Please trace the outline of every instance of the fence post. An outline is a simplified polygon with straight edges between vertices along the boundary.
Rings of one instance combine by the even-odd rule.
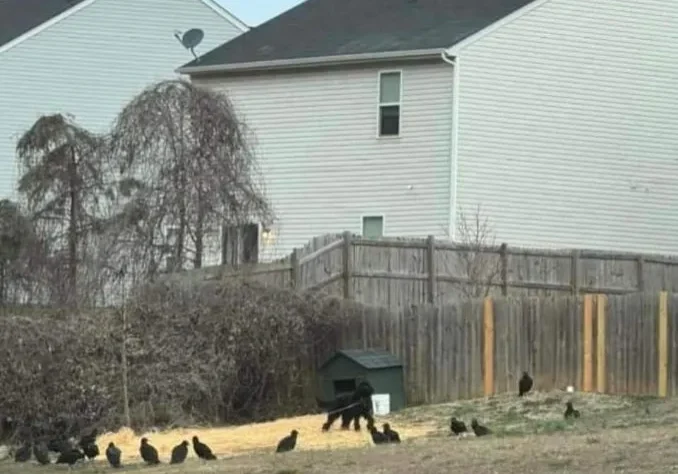
[[[605,393],[606,389],[606,379],[607,375],[606,370],[606,320],[607,312],[606,308],[607,298],[605,294],[597,294],[597,311],[596,315],[597,323],[597,374],[596,378],[597,386],[597,392],[601,393]]]
[[[494,394],[494,340],[495,336],[494,331],[494,303],[492,297],[485,297],[483,307],[483,321],[484,343],[484,354],[483,358],[484,362],[484,395],[487,396]]]
[[[427,262],[428,278],[427,282],[428,284],[427,293],[428,303],[435,304],[436,300],[437,278],[436,272],[437,272],[435,261],[435,238],[433,235],[429,235],[427,241]]]
[[[503,297],[508,295],[508,254],[507,243],[502,243],[500,247],[501,280],[501,289]]]
[[[639,255],[637,259],[637,283],[638,291],[642,292],[646,291],[645,290],[644,265],[645,263],[643,255]]]
[[[573,249],[571,257],[571,290],[574,295],[579,295],[579,279],[578,277],[579,273],[579,263],[580,253],[578,249]]]
[[[298,248],[295,248],[292,253],[290,257],[291,269],[291,281],[290,283],[292,288],[296,289],[300,289],[300,268]]]
[[[662,290],[659,294],[658,334],[658,396],[663,397],[667,397],[668,381],[668,293]]]
[[[593,387],[592,378],[593,373],[592,369],[593,357],[592,351],[593,341],[593,333],[592,329],[593,319],[593,295],[587,294],[584,298],[583,331],[583,381],[582,386],[584,392],[591,392]]]
[[[345,299],[352,299],[352,290],[351,286],[352,280],[352,264],[351,259],[352,235],[350,231],[345,231],[343,234],[343,251],[342,255],[343,271],[343,295]]]

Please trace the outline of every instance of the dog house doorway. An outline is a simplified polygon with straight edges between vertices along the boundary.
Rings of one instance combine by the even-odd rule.
[[[339,379],[337,380],[333,380],[333,384],[335,396],[337,396],[348,393],[353,393],[356,389],[356,379]]]

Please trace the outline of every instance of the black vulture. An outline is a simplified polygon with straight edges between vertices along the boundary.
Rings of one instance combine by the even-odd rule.
[[[298,435],[298,430],[292,430],[290,434],[280,440],[278,444],[276,449],[276,453],[279,453],[291,451],[295,448]]]
[[[24,443],[15,453],[14,459],[16,463],[17,462],[21,463],[29,461],[31,458],[32,445],[29,443]]]
[[[491,430],[488,428],[478,423],[477,419],[473,418],[471,424],[471,426],[476,436],[482,436],[491,434]]]
[[[110,442],[106,450],[106,457],[110,465],[115,468],[121,468],[121,450],[112,442]]]
[[[74,465],[79,459],[84,459],[85,455],[83,452],[75,448],[71,448],[73,449],[63,451],[58,457],[55,464],[67,464],[70,466]]]
[[[523,374],[520,380],[519,381],[519,396],[523,397],[522,396],[530,391],[533,385],[533,380],[529,375],[527,372],[523,372]]]
[[[160,464],[158,453],[156,448],[149,444],[147,438],[141,438],[140,450],[140,454],[143,460],[148,464]]]
[[[200,459],[207,460],[217,460],[216,456],[212,452],[209,446],[199,441],[198,436],[193,436],[192,440],[195,453]]]
[[[46,445],[43,443],[37,443],[33,448],[33,454],[38,463],[42,465],[47,465],[52,463],[49,456],[49,452]]]
[[[384,434],[378,431],[378,430],[374,424],[368,424],[368,430],[370,431],[371,437],[375,445],[384,444],[389,442],[388,437]]]
[[[565,419],[572,418],[579,418],[581,413],[577,410],[573,408],[573,406],[572,402],[568,401],[566,404],[566,409],[564,413],[564,417]]]
[[[183,463],[186,459],[188,454],[188,449],[189,443],[185,440],[178,445],[173,448],[171,453],[171,457],[170,464],[179,464]]]
[[[467,428],[464,422],[459,420],[455,417],[452,417],[450,423],[450,429],[453,434],[458,435],[467,432]]]
[[[389,423],[384,423],[383,426],[383,433],[387,438],[389,443],[400,443],[401,441],[399,435],[397,431],[391,429]]]

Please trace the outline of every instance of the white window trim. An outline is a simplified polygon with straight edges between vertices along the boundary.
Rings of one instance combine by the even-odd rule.
[[[382,237],[386,237],[387,233],[386,228],[387,230],[386,223],[385,214],[376,212],[374,213],[369,213],[361,214],[360,219],[360,233],[361,237],[365,238],[363,231],[364,231],[364,218],[373,218],[380,217],[382,220]]]
[[[403,134],[403,83],[404,73],[402,69],[390,69],[386,70],[379,70],[377,77],[377,128],[376,133],[377,139],[394,139],[401,138]],[[381,78],[383,74],[396,73],[400,74],[399,97],[399,102],[391,102],[381,103]],[[395,106],[395,105],[399,106],[399,132],[395,135],[381,135],[381,107],[386,106]]]

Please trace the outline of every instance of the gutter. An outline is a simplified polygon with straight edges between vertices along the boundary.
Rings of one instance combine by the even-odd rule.
[[[254,71],[264,71],[289,69],[312,68],[324,66],[346,65],[378,62],[381,61],[437,59],[440,55],[440,49],[426,49],[422,50],[398,51],[312,57],[239,63],[199,66],[201,65],[179,67],[175,72],[182,74],[194,75],[201,74]]]
[[[449,187],[449,214],[448,235],[452,242],[456,240],[457,195],[458,173],[458,147],[459,101],[459,75],[460,62],[459,57],[450,58],[446,49],[439,53],[444,62],[453,66],[452,112],[452,127],[450,139],[450,169],[449,178],[450,182]]]

